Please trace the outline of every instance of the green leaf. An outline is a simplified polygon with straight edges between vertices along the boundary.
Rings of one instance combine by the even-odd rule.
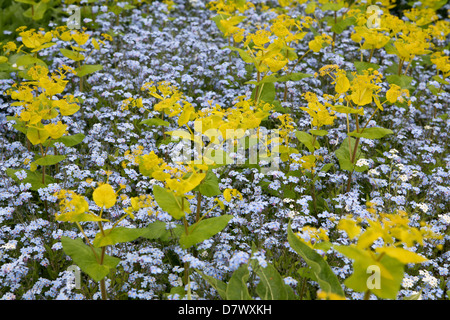
[[[295,134],[298,140],[306,146],[310,152],[314,152],[314,150],[320,148],[320,145],[318,141],[316,140],[314,144],[314,147],[312,143],[313,139],[312,135],[302,131],[296,131]]]
[[[197,273],[199,273],[205,281],[206,281],[216,290],[220,297],[224,300],[227,298],[226,293],[227,288],[227,284],[226,283],[211,276],[205,274],[199,270],[195,269]]]
[[[277,82],[278,79],[275,74],[271,74],[263,77],[263,79],[258,82],[259,81],[253,81],[255,80],[245,82],[245,84],[262,85],[260,84],[267,83],[272,83]]]
[[[255,61],[255,59],[248,54],[245,50],[238,48],[230,46],[226,46],[222,48],[224,49],[227,48],[238,53],[243,61],[247,63],[254,63]]]
[[[356,18],[352,17],[348,17],[348,18],[340,20],[339,22],[335,23],[332,22],[330,25],[331,25],[331,31],[337,34],[340,34],[345,30],[352,25],[354,25],[356,21]]]
[[[369,139],[380,139],[389,134],[393,134],[393,130],[387,129],[380,127],[372,127],[370,128],[365,128],[363,132],[361,133],[357,133],[354,131],[350,133],[349,132],[349,136]]]
[[[156,221],[152,223],[151,223],[145,228],[141,229],[142,231],[141,237],[152,240],[160,238],[166,235],[166,233],[170,233],[166,228],[166,223],[162,221]]]
[[[308,131],[313,135],[318,136],[324,136],[328,134],[328,131],[326,130],[320,130],[312,129]]]
[[[435,85],[428,84],[427,87],[433,95],[437,96],[439,92],[439,88],[434,86]]]
[[[211,18],[210,19],[215,22],[216,25],[221,32],[224,33],[226,32],[226,30],[222,25],[220,22],[220,21],[228,18],[230,16],[226,14],[219,14],[221,15],[217,15]]]
[[[328,172],[334,165],[333,163],[330,163],[326,164],[322,167],[320,171],[323,172]]]
[[[17,2],[28,4],[32,5],[36,5],[38,3],[32,0],[14,0]]]
[[[370,68],[375,69],[373,70],[377,70],[381,67],[377,64],[372,63],[357,61],[355,61],[354,64],[356,69],[358,73],[359,74],[363,74],[363,70],[367,70]]]
[[[375,256],[365,250],[359,249],[353,246],[333,246],[334,249],[343,254],[354,261],[352,266],[353,270],[353,274],[343,282],[348,287],[359,292],[366,292],[368,289],[380,298],[385,299],[396,299],[397,294],[400,289],[404,273],[404,264],[393,258],[387,255],[380,256]],[[372,268],[376,268],[379,269],[374,272]]]
[[[391,40],[384,46],[384,50],[385,49],[387,54],[399,55],[399,53],[395,46],[393,44],[393,40]]]
[[[288,240],[291,247],[302,257],[312,270],[314,274],[321,289],[329,294],[331,292],[339,295],[343,297],[345,296],[344,292],[338,279],[326,261],[315,251],[305,244],[299,239],[295,236],[291,229],[291,225],[289,223],[288,230]]]
[[[180,243],[181,247],[185,249],[190,247],[205,240],[210,238],[216,234],[220,232],[226,227],[228,223],[233,217],[232,215],[221,215],[223,216],[214,217],[202,220],[192,225],[188,229],[188,234],[184,231],[181,235],[180,239]]]
[[[262,84],[259,88],[258,93],[258,97],[255,97],[257,88],[254,89],[252,93],[252,99],[260,101],[263,101],[267,103],[270,103],[274,101],[276,96],[275,87],[274,83],[270,82],[269,82]]]
[[[190,213],[189,203],[185,197],[176,196],[172,191],[154,184],[153,189],[153,194],[156,201],[161,208],[168,213],[174,218],[178,220],[185,216],[185,212]]]
[[[157,118],[152,118],[150,119],[144,120],[139,123],[141,124],[145,124],[151,126],[164,126],[169,127],[170,123],[161,119]]]
[[[199,192],[203,195],[207,197],[213,197],[222,194],[222,193],[219,187],[219,181],[215,173],[211,171],[208,171],[204,179],[199,186],[197,186],[194,190]]]
[[[448,85],[449,83],[448,81],[444,80],[442,76],[440,75],[435,75],[431,78],[434,80],[443,85]]]
[[[393,74],[395,75],[390,75],[386,77],[387,82],[390,84],[395,84],[399,86],[403,89],[407,89],[411,91],[414,91],[415,89],[411,84],[413,78],[405,75],[399,75]]]
[[[66,49],[60,49],[60,51],[63,55],[64,56],[72,60],[76,61],[80,61],[84,60],[84,55],[81,54],[81,53]]]
[[[23,13],[24,16],[28,18],[31,18],[36,21],[40,20],[43,18],[46,11],[48,7],[46,2],[42,0],[43,1],[41,1],[37,3],[33,6],[33,10],[30,8],[24,12]]]
[[[69,136],[63,136],[55,140],[55,142],[59,142],[63,143],[66,147],[72,147],[79,144],[80,143],[84,140],[85,136],[84,134],[80,133],[77,134]]]
[[[418,292],[420,293],[413,294],[407,297],[404,297],[403,301],[404,300],[419,300],[422,291]]]
[[[359,143],[356,151],[355,156],[354,162],[351,161],[351,154],[353,154],[354,149],[356,141],[357,140],[351,137],[346,137],[342,143],[339,149],[334,152],[339,161],[340,168],[343,170],[352,171],[354,170],[360,172],[367,170],[369,168],[366,166],[358,167],[354,165],[358,159],[365,155],[361,152],[361,146]],[[349,138],[350,140],[350,151],[349,153]]]
[[[247,281],[249,277],[248,265],[245,264],[240,266],[237,270],[235,270],[229,281],[227,285],[226,292],[226,296],[227,300],[253,300],[250,295],[248,291],[247,285]]]
[[[297,72],[282,76],[276,79],[276,82],[296,81],[298,81],[308,77],[312,77],[313,76],[312,74],[308,74]]]
[[[49,183],[50,184],[55,182],[53,178],[48,175],[45,175],[45,184],[42,183],[42,173],[38,171],[32,171],[24,169],[12,169],[10,168],[6,170],[7,175],[13,179],[16,183],[24,183],[22,184],[30,183],[31,185],[31,190],[36,191],[39,189],[47,187]],[[20,181],[15,174],[16,172],[24,170],[27,174],[27,176],[25,179]]]
[[[260,279],[260,281],[256,288],[256,292],[261,299],[262,300],[288,300],[289,297],[286,286],[281,276],[274,266],[269,264],[264,268],[258,268],[256,272]]]
[[[42,60],[33,56],[29,55],[21,55],[16,59],[15,63],[18,67],[20,66],[27,67],[33,65],[39,65],[47,67],[47,64]],[[13,61],[10,62],[14,63]]]
[[[106,277],[110,271],[116,267],[120,261],[120,259],[105,254],[103,258],[103,263],[101,266],[96,258],[100,259],[101,255],[101,249],[95,248],[93,249],[87,245],[79,238],[73,239],[63,236],[61,240],[64,252],[71,257],[75,264],[77,265],[95,281],[99,281]]]
[[[143,229],[136,228],[116,227],[113,229],[108,229],[104,230],[104,236],[102,232],[98,232],[93,242],[94,247],[102,247],[110,245],[114,245],[118,243],[128,242],[133,241],[140,237],[143,233]]]
[[[67,157],[64,155],[48,155],[46,156],[38,159],[34,162],[38,165],[45,166],[50,166],[58,163],[65,159]]]
[[[340,105],[336,105],[332,107],[333,111],[335,111],[340,113],[351,114],[355,114],[364,115],[364,108],[362,107],[358,109]]]
[[[344,7],[344,3],[334,3],[328,2],[330,3],[326,3],[321,6],[321,10],[324,11],[329,11],[327,10],[334,11],[338,11]]]
[[[80,67],[75,69],[76,73],[76,74],[78,77],[82,77],[92,73],[94,73],[98,71],[103,69],[103,66],[99,64],[97,65],[83,65]]]
[[[82,212],[81,213],[68,215],[64,214],[59,215],[56,219],[57,221],[72,222],[86,222],[88,221],[93,222],[97,222],[102,221],[109,222],[109,220],[102,218],[99,216],[90,213]]]

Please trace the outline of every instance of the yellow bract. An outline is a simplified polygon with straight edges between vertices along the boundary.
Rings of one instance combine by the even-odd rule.
[[[300,107],[300,109],[304,110],[310,115],[312,119],[311,124],[319,128],[325,125],[332,125],[336,117],[331,113],[330,113],[325,105],[319,102],[319,100],[316,94],[311,92],[308,92],[303,95],[308,102],[307,107]]]
[[[354,239],[359,235],[360,235],[362,229],[358,225],[357,221],[350,217],[347,217],[340,220],[337,226],[338,229],[346,232],[350,239]]]
[[[54,45],[54,43],[51,43],[53,36],[52,32],[45,32],[41,31],[37,33],[35,29],[31,29],[29,30],[20,32],[19,34],[22,38],[22,42],[27,48],[34,49],[30,51],[32,52],[36,52],[48,47]]]
[[[93,199],[94,201],[99,207],[107,209],[110,208],[115,205],[116,201],[116,194],[113,189],[111,185],[107,184],[103,184],[94,190],[93,195]]]
[[[409,90],[405,89],[400,89],[402,88],[397,85],[391,83],[390,88],[386,93],[386,98],[390,103],[394,103],[398,101],[403,102],[404,98],[404,96],[409,97]]]
[[[236,197],[240,199],[241,200],[243,199],[242,194],[236,189],[226,188],[223,193],[224,199],[228,202],[230,202],[233,197]]]

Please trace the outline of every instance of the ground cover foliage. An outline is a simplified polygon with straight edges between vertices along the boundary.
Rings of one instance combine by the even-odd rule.
[[[0,68],[0,298],[6,300],[34,300],[75,299],[81,300],[184,299],[229,300],[406,299],[445,300],[450,298],[449,125],[448,114],[450,62],[448,4],[444,1],[308,1],[270,0],[64,1],[6,1],[1,5]]]

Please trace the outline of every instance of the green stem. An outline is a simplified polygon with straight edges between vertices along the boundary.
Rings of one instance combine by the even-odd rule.
[[[374,52],[375,48],[374,46],[371,50],[370,56],[368,62],[371,63],[371,59],[372,59]]]
[[[100,280],[100,284],[102,300],[107,300],[107,294],[105,282],[105,278],[104,278]],[[106,247],[102,247],[101,257],[100,264],[101,266],[103,263],[104,257],[106,249]]]
[[[200,192],[201,191],[197,191],[197,204],[196,219],[197,223],[200,219],[201,205],[202,198],[202,196]]]

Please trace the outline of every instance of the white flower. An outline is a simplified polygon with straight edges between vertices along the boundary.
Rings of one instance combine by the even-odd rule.
[[[297,211],[291,210],[288,212],[288,217],[292,219],[297,215],[299,214]]]
[[[0,247],[6,250],[12,250],[16,249],[16,243],[10,241],[10,242],[7,243]]]
[[[392,149],[388,152],[392,154],[397,154],[398,152],[398,150],[397,150],[393,148],[394,149]]]
[[[356,162],[356,166],[361,167],[366,166],[370,165],[369,164],[368,160],[364,159],[360,159]]]
[[[402,282],[402,286],[407,289],[411,288],[411,286],[412,288],[415,282],[412,278],[406,277],[405,277]]]
[[[408,181],[408,176],[404,174],[402,175],[400,175],[399,178],[402,182],[404,182]]]
[[[425,214],[429,209],[428,205],[424,203],[421,203],[417,205]]]
[[[371,169],[368,171],[369,175],[379,176],[380,173],[375,169]]]
[[[438,283],[438,279],[433,276],[427,271],[419,270],[419,273],[423,276],[422,281],[428,284],[432,287],[437,287]]]
[[[450,213],[448,213],[444,214],[438,215],[439,218],[444,221],[445,224],[450,224]]]

